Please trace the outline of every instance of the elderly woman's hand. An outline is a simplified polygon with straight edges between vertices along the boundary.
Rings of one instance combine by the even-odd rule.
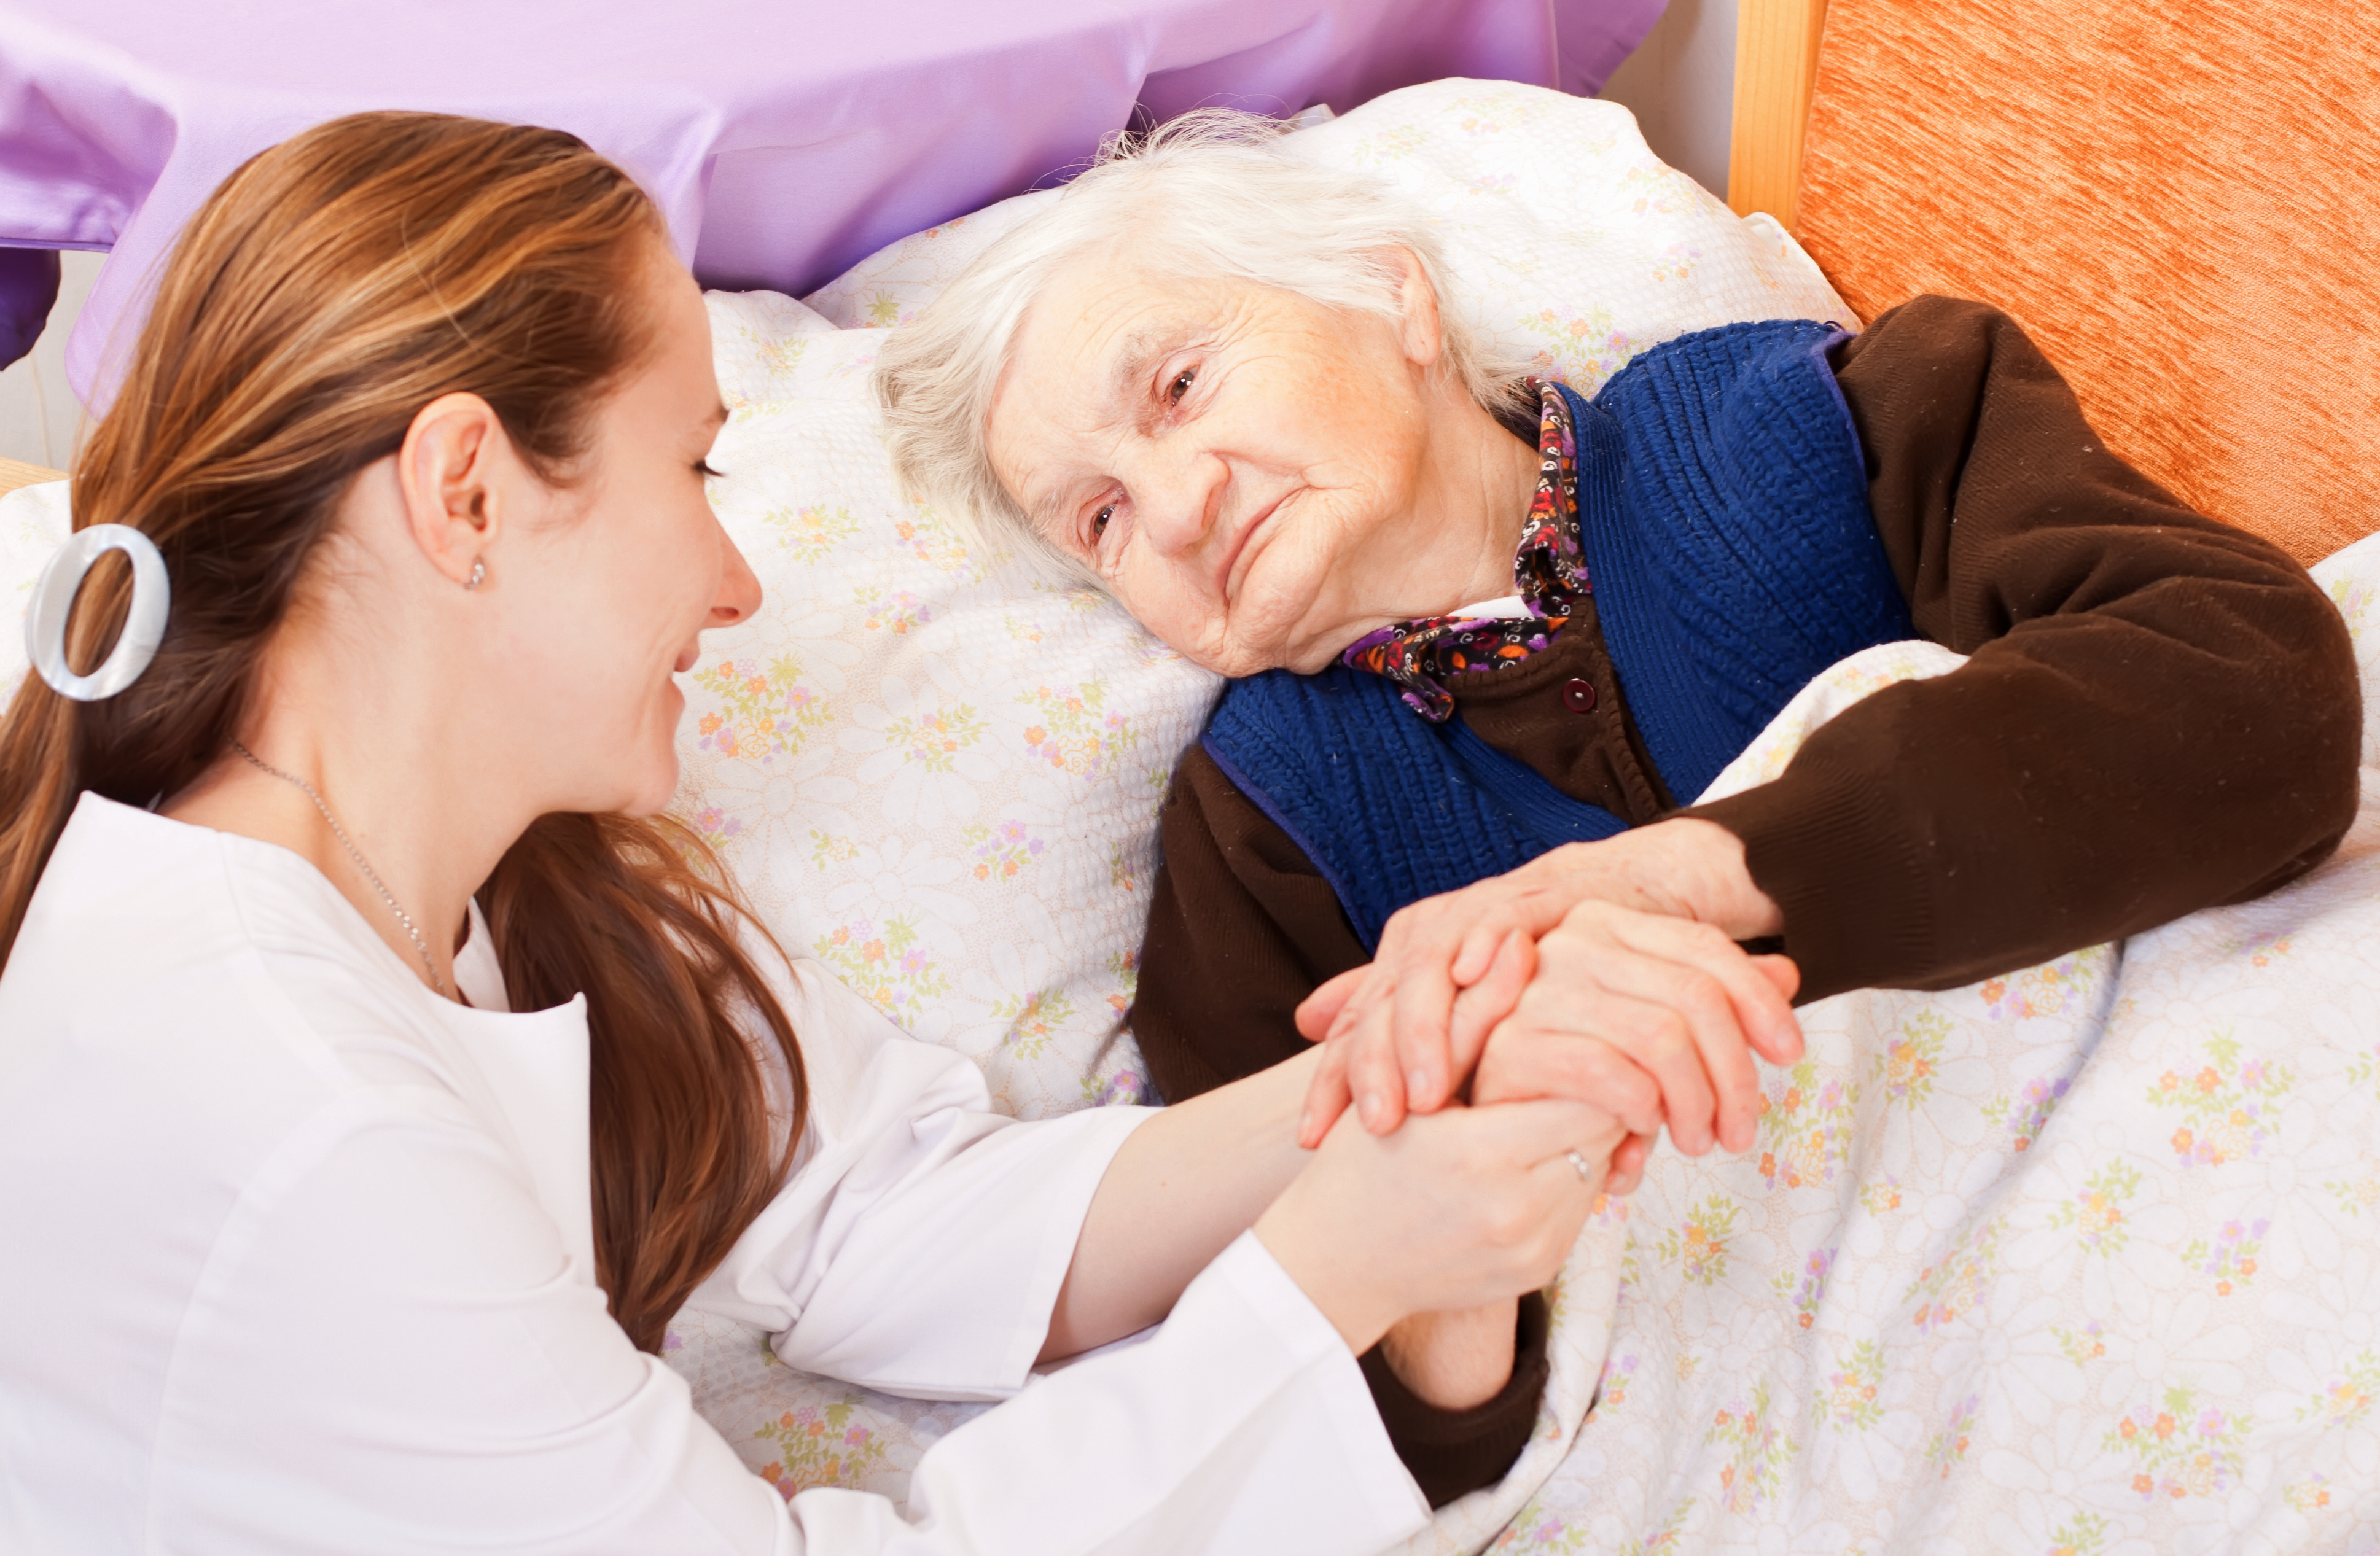
[[[1789,1003],[1799,975],[1786,958],[1748,956],[1734,941],[1776,932],[1781,916],[1745,871],[1740,840],[1715,824],[1678,817],[1598,843],[1560,848],[1506,875],[1407,908],[1391,919],[1374,961],[1322,986],[1298,1011],[1300,1031],[1329,1044],[1307,1100],[1300,1139],[1316,1142],[1353,1100],[1367,1129],[1392,1131],[1408,1111],[1431,1112],[1453,1096],[1507,1017],[1495,1082],[1498,1095],[1570,1095],[1606,1107],[1643,1138],[1666,1122],[1681,1149],[1696,1155],[1717,1141],[1737,1151],[1752,1144],[1760,1095],[1751,1052],[1779,1064],[1799,1057],[1802,1039]],[[1614,1163],[1615,1188],[1630,1182],[1645,1141],[1640,1137]]]

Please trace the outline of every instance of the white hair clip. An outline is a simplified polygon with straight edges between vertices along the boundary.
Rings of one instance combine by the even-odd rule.
[[[164,559],[152,541],[142,531],[122,525],[94,525],[75,532],[45,566],[34,588],[26,621],[27,646],[34,669],[58,694],[82,703],[102,700],[122,693],[148,668],[162,640],[168,614],[170,585]],[[74,674],[67,659],[66,633],[72,605],[91,566],[108,550],[124,551],[134,569],[130,607],[117,643],[106,660],[88,675]]]

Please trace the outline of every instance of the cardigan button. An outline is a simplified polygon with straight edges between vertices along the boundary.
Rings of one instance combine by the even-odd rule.
[[[1572,678],[1562,686],[1560,695],[1564,706],[1574,713],[1584,715],[1592,712],[1597,706],[1597,696],[1596,688],[1592,682],[1584,678]]]

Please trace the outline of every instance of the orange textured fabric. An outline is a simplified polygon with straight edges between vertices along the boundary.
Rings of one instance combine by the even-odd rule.
[[[2018,318],[2071,380],[2092,421],[2113,449],[2204,512],[2265,536],[2308,562],[2380,528],[2380,24],[2337,0],[1830,0],[1806,146],[1796,235],[1862,318],[1927,290],[1995,302]]]

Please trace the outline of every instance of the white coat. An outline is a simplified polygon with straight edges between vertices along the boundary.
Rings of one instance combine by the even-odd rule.
[[[783,991],[811,1078],[810,1114],[795,1172],[695,1301],[774,1332],[780,1356],[808,1370],[929,1398],[1015,1398],[939,1441],[918,1464],[908,1504],[832,1488],[781,1500],[695,1412],[683,1380],[627,1341],[593,1281],[584,1003],[514,1015],[477,916],[456,971],[474,1009],[436,998],[327,880],[292,852],[84,796],[49,863],[0,983],[0,1550],[11,1556],[379,1552],[800,1552],[811,1556],[1069,1556],[1079,1551],[1365,1553],[1412,1534],[1427,1511],[1389,1445],[1353,1357],[1252,1235],[1217,1259],[1153,1335],[1038,1379],[1030,1371],[1092,1191],[1142,1109],[1104,1109],[1028,1125],[991,1114],[979,1071],[963,1056],[910,1040],[811,962]]]

